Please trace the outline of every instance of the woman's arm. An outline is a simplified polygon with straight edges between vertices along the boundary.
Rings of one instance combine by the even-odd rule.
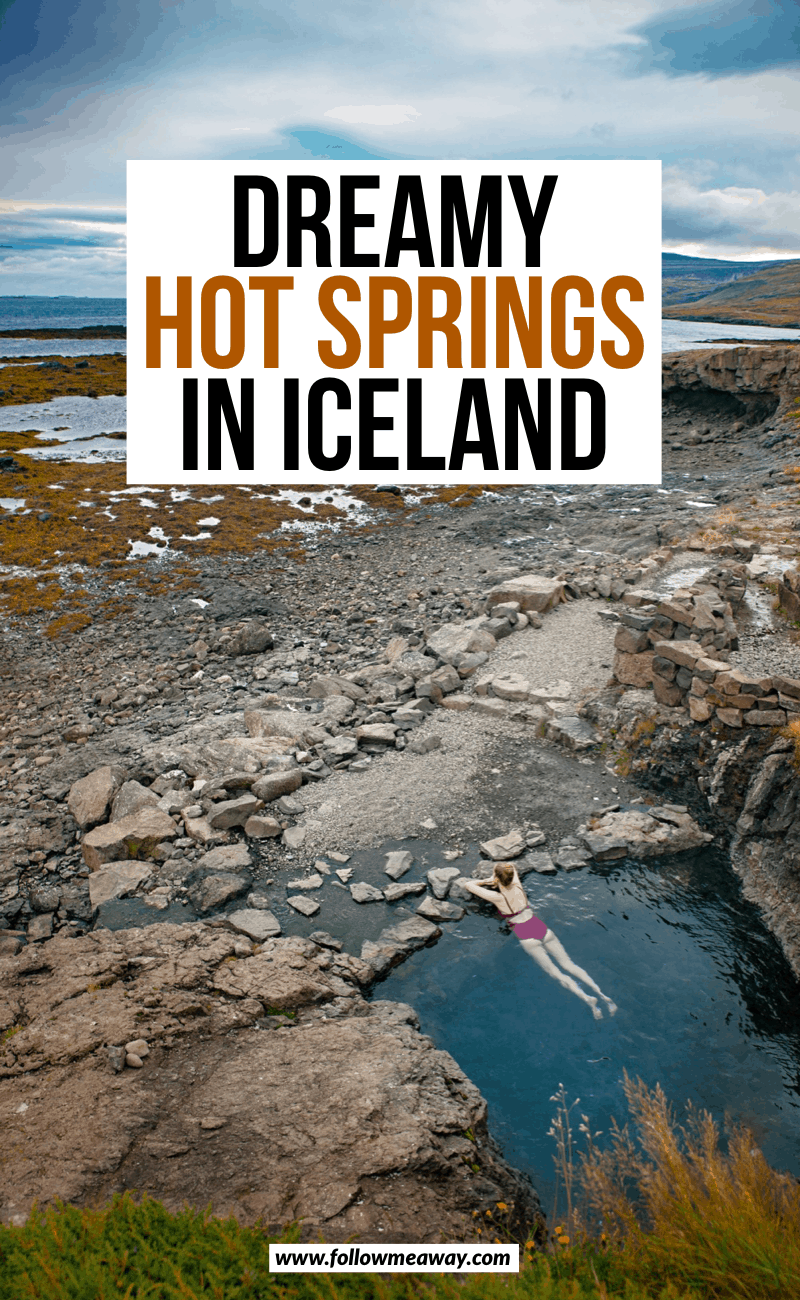
[[[496,905],[502,901],[502,896],[499,892],[485,888],[483,883],[466,878],[461,878],[460,883],[471,893],[484,899]]]

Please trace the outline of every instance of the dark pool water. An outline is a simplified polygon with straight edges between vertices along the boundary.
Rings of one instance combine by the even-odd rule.
[[[584,967],[620,1007],[615,1017],[595,1023],[588,1007],[548,978],[488,911],[448,927],[437,947],[416,954],[378,987],[374,996],[407,1001],[418,1010],[423,1031],[455,1057],[489,1102],[491,1128],[511,1162],[530,1173],[547,1210],[552,1203],[554,1142],[546,1135],[556,1108],[550,1099],[560,1082],[605,1135],[613,1118],[623,1124],[628,1115],[622,1089],[623,1070],[652,1086],[659,1082],[678,1107],[688,1101],[710,1110],[724,1127],[734,1120],[749,1125],[772,1164],[800,1176],[800,987],[755,909],[740,898],[738,883],[726,863],[711,851],[654,865],[615,864],[557,877],[525,878],[529,896],[577,964]]]

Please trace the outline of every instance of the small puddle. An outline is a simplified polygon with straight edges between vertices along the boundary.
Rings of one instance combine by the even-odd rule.
[[[149,905],[140,897],[111,900],[99,906],[93,929],[105,928],[113,931],[144,927],[156,923],[184,924],[198,919],[190,904],[184,905],[179,902],[172,902],[164,910]]]
[[[666,591],[674,591],[681,588],[688,588],[701,581],[709,571],[710,565],[684,567],[664,574],[658,581],[656,586]]]

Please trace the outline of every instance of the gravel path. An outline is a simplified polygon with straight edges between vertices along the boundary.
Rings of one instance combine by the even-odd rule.
[[[577,702],[589,693],[604,688],[610,676],[614,652],[615,623],[600,618],[602,602],[585,599],[561,605],[546,615],[541,629],[531,629],[504,639],[492,655],[488,666],[498,674],[502,671],[519,673],[527,679],[533,689],[542,689],[561,681],[572,683],[571,699]]]
[[[301,822],[307,829],[306,850],[342,849],[425,833],[422,823],[431,817],[445,834],[457,834],[463,821],[465,801],[473,802],[473,782],[487,767],[487,756],[501,739],[515,734],[531,749],[541,745],[536,726],[515,717],[510,706],[507,718],[496,718],[473,709],[463,714],[440,708],[413,732],[415,737],[438,735],[442,746],[428,754],[390,752],[364,773],[334,773],[322,786],[302,788],[302,801],[308,811]],[[521,673],[535,690],[566,680],[572,685],[571,699],[577,702],[587,694],[605,686],[610,674],[615,626],[599,617],[599,602],[584,600],[562,605],[546,615],[542,629],[531,628],[500,641],[484,671]]]

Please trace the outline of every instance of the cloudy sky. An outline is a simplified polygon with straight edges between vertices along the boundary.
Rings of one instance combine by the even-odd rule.
[[[125,167],[126,158],[662,158],[664,165],[664,248],[678,252],[737,258],[800,256],[800,146],[798,140],[800,7],[795,0],[694,0],[675,6],[655,0],[259,0],[0,0],[0,293],[73,293],[109,296],[124,293]]]

